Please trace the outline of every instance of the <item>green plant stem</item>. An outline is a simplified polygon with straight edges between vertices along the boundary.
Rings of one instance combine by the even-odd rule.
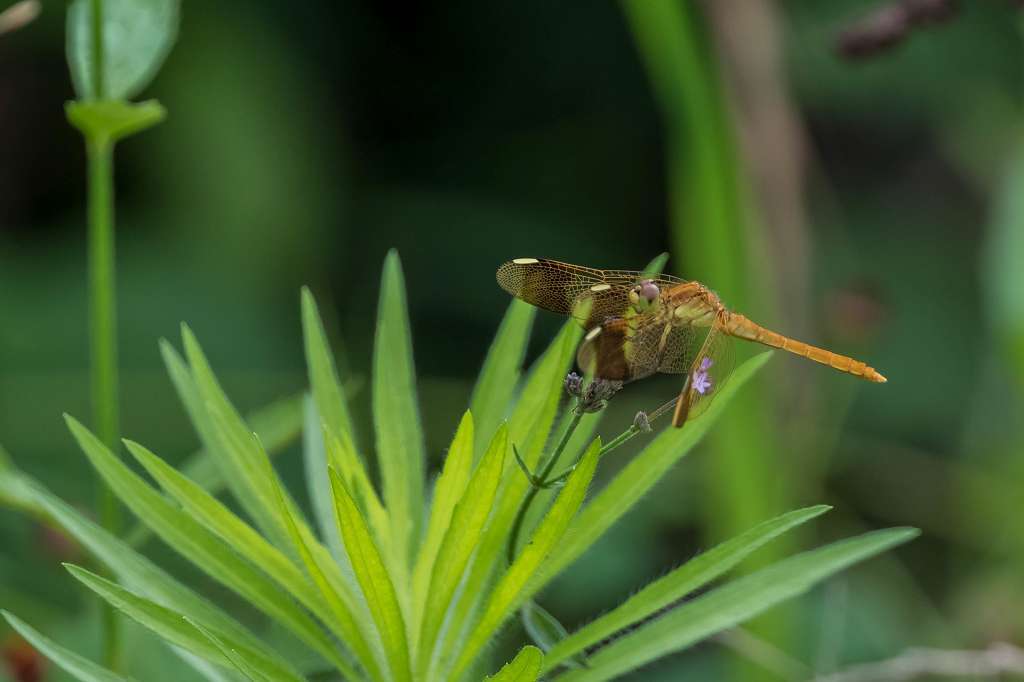
[[[96,432],[102,442],[116,452],[118,448],[119,427],[118,420],[119,410],[116,323],[114,215],[113,198],[113,143],[107,138],[86,137],[88,164],[88,246],[90,321],[91,389],[93,420]],[[118,669],[120,654],[120,630],[119,621],[112,606],[105,604],[103,610],[105,638],[104,657],[109,668]],[[103,528],[116,534],[120,523],[120,510],[116,497],[104,482],[100,482],[98,493],[99,514]]]
[[[573,416],[564,433],[561,440],[552,452],[537,478],[539,485],[532,481],[528,492],[517,512],[507,546],[507,561],[510,566],[515,558],[515,552],[524,521],[529,508],[546,481],[552,470],[582,419],[583,413],[574,406],[573,411]]]

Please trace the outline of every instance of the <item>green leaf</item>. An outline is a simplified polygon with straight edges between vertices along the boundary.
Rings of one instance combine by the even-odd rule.
[[[322,420],[328,424],[331,429],[349,434],[354,444],[358,442],[353,426],[345,397],[336,367],[314,297],[307,287],[303,287],[301,293],[302,321],[306,361],[309,380],[314,399]]]
[[[303,407],[303,396],[297,395],[277,400],[246,415],[246,421],[264,444],[268,453],[272,455],[278,454],[294,441],[302,429]],[[183,475],[212,495],[216,495],[226,484],[215,455],[211,454],[206,448],[202,448],[188,457],[178,468]],[[151,531],[143,524],[138,524],[125,536],[131,546],[139,546],[151,535]],[[333,529],[333,519],[329,525]]]
[[[115,101],[102,101],[68,102],[65,106],[65,112],[69,122],[91,142],[100,145],[106,145],[149,128],[161,122],[166,116],[166,111],[155,99],[139,103],[131,103],[117,100]]]
[[[271,473],[271,478],[274,482],[277,495],[279,513],[285,518],[288,531],[293,543],[322,597],[329,607],[329,613],[336,619],[338,632],[342,641],[351,647],[357,658],[373,679],[384,680],[376,661],[354,618],[350,607],[332,584],[323,566],[310,549],[291,510],[283,489],[276,477]],[[358,676],[346,665],[342,670],[346,676],[353,679]],[[270,467],[269,459],[265,466]]]
[[[66,50],[73,83],[80,99],[107,100],[129,99],[147,86],[156,74],[170,50],[176,38],[179,21],[179,0],[103,0],[102,4],[87,0],[73,0],[68,7],[66,34],[67,40]],[[95,61],[93,7],[98,4],[103,5],[100,26],[102,47],[99,73]],[[97,87],[96,76],[99,75],[101,87]]]
[[[213,624],[217,630],[229,633],[233,639],[239,640],[253,648],[267,648],[266,644],[221,609],[182,584],[117,538],[86,518],[82,514],[47,490],[39,482],[31,481],[26,485],[34,503],[84,546],[113,572],[120,581],[132,589],[165,606],[173,606],[196,617],[204,622]],[[288,664],[279,658],[277,663],[285,668]]]
[[[631,625],[653,615],[733,568],[755,550],[786,531],[826,512],[831,507],[820,505],[787,513],[765,522],[730,540],[725,542],[702,554],[645,587],[619,606],[565,638],[547,652],[545,659],[546,670],[553,670],[559,663]]]
[[[122,501],[169,545],[212,577],[250,601],[258,608],[287,627],[306,643],[330,660],[338,659],[335,645],[322,629],[263,573],[224,544],[222,540],[184,512],[176,508],[129,469],[90,432],[70,416],[66,416],[69,428],[97,471]]]
[[[524,387],[513,411],[509,424],[510,443],[517,445],[530,467],[535,467],[548,437],[564,387],[564,377],[571,365],[576,346],[582,334],[581,328],[574,321],[568,321],[531,369]],[[470,617],[479,607],[485,584],[497,566],[502,565],[506,541],[529,483],[512,458],[507,458],[496,502],[497,508],[486,529],[462,591],[464,597],[456,604],[451,623],[447,630],[443,650],[452,651],[464,635],[464,630],[470,622]]]
[[[313,516],[322,538],[334,557],[340,561],[347,562],[341,538],[334,520],[333,501],[330,490],[330,485],[326,473],[328,464],[321,419],[315,403],[308,395],[304,404],[303,441],[303,468]]]
[[[373,363],[373,410],[377,439],[377,455],[383,482],[383,497],[390,518],[393,550],[406,570],[411,564],[411,549],[418,540],[424,508],[423,492],[424,486],[425,447],[418,408],[414,365],[402,271],[397,252],[391,250],[385,259],[381,285]],[[398,575],[400,582],[405,583],[404,576]]]
[[[563,624],[549,612],[534,601],[529,600],[520,608],[521,620],[525,630],[530,637],[546,655],[561,641],[567,638],[569,634]],[[586,667],[586,659],[582,653],[566,659],[563,663],[572,668]]]
[[[513,660],[505,665],[499,672],[485,679],[489,682],[536,682],[539,678],[540,667],[543,659],[543,654],[537,648],[530,646],[524,646]]]
[[[502,624],[534,591],[529,585],[531,577],[543,561],[563,538],[574,516],[582,504],[599,460],[601,441],[596,439],[572,474],[528,543],[499,581],[491,593],[481,619],[474,627],[468,640],[455,663],[451,679],[458,679],[492,638]]]
[[[366,523],[336,470],[330,466],[329,473],[334,498],[337,522],[358,581],[363,590],[370,613],[377,627],[389,666],[392,679],[402,681],[411,680],[410,664],[405,625],[392,579],[388,574],[380,553],[373,540]]]
[[[667,654],[680,650],[716,633],[739,624],[765,611],[776,604],[806,592],[818,582],[851,565],[911,539],[919,533],[914,529],[898,528],[868,533],[785,559],[706,594],[653,621],[610,644],[590,658],[591,669],[572,671],[558,679],[568,682],[595,682],[614,678]]]
[[[73,576],[126,615],[170,642],[208,661],[227,667],[232,667],[231,661],[188,622],[185,617],[197,620],[192,616],[159,605],[93,573],[74,565],[64,564]],[[252,649],[205,624],[206,628],[216,633],[218,637],[242,655],[261,674],[271,679],[299,680],[303,678],[278,665],[260,649]]]
[[[471,397],[470,410],[474,416],[476,431],[474,442],[474,456],[481,456],[498,426],[506,417],[519,381],[521,368],[536,311],[536,308],[518,299],[514,299],[507,310],[488,352]]]
[[[169,495],[179,502],[190,515],[219,537],[225,543],[273,579],[322,621],[329,624],[342,641],[356,649],[362,644],[363,650],[355,652],[357,656],[368,650],[346,605],[339,616],[332,601],[325,606],[321,593],[310,584],[304,575],[289,558],[212,496],[141,445],[125,440],[128,450]],[[290,527],[299,533],[294,520],[289,517]],[[303,545],[302,549],[308,554],[309,550]],[[348,665],[343,659],[338,659],[342,664]],[[332,597],[338,596],[331,588]],[[271,467],[267,459],[265,467]]]
[[[733,397],[767,360],[771,355],[770,351],[749,359],[735,371],[733,377],[701,418],[680,429],[670,428],[663,431],[638,455],[631,460],[607,486],[597,494],[574,521],[571,531],[534,578],[539,589],[581,555],[653,487],[664,474],[700,440],[726,408]]]
[[[651,276],[661,275],[669,258],[669,252],[662,252],[659,255],[652,259],[642,271],[645,274]]]
[[[456,505],[462,497],[472,472],[474,453],[474,422],[471,412],[467,411],[463,416],[447,454],[442,472],[436,483],[426,535],[419,551],[413,574],[413,589],[411,633],[419,633],[435,562],[450,525]]]
[[[169,374],[179,396],[198,435],[218,467],[232,494],[249,517],[253,519],[263,533],[277,542],[286,542],[283,531],[277,527],[273,516],[253,491],[248,473],[252,470],[231,445],[223,441],[207,408],[212,407],[201,392],[192,370],[165,339],[160,341],[160,350]],[[190,331],[183,327],[183,335],[186,340],[186,349],[192,347],[190,361],[205,369],[204,375],[212,378],[212,373]]]
[[[63,670],[82,682],[125,682],[129,679],[104,668],[81,656],[55,643],[12,614],[4,610],[0,612],[11,626],[16,631],[37,650],[56,664]]]
[[[472,555],[476,550],[493,507],[504,467],[509,444],[507,426],[501,425],[495,435],[454,509],[430,577],[430,587],[427,591],[422,628],[419,637],[417,671],[420,678],[426,678],[432,662],[435,640],[444,622],[450,605]],[[468,460],[467,453],[463,452],[458,457]],[[467,446],[473,441],[469,437]]]
[[[263,675],[236,650],[210,630],[186,616],[185,620],[209,640],[236,669],[251,682],[265,682],[268,678]]]

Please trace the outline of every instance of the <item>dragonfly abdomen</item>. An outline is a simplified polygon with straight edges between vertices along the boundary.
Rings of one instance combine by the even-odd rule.
[[[837,370],[875,382],[887,382],[886,378],[868,365],[852,358],[801,342],[765,328],[739,314],[731,313],[726,318],[723,330],[730,335],[760,343],[767,346],[783,350],[831,367]]]

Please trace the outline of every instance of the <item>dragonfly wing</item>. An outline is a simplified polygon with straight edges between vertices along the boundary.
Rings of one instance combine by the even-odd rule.
[[[594,269],[545,259],[521,258],[501,264],[496,275],[499,285],[509,293],[531,304],[547,310],[574,317],[588,330],[610,318],[622,317],[630,306],[629,293],[641,280],[650,279],[663,290],[681,282],[678,278],[667,276],[652,277],[639,271]]]
[[[671,330],[671,325],[652,318],[639,317],[625,318],[608,318],[604,323],[595,327],[586,335],[577,355],[578,364],[585,373],[598,378],[627,382],[646,377],[658,371],[661,358],[661,342]]]
[[[734,364],[733,340],[713,327],[708,333],[698,352],[687,369],[688,373],[676,405],[672,426],[680,427],[704,414],[714,399],[720,392],[731,375]]]

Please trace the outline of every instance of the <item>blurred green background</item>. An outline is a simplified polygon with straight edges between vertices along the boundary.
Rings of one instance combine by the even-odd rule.
[[[236,404],[248,410],[304,388],[298,288],[310,284],[355,378],[368,372],[380,267],[387,248],[398,247],[405,268],[428,453],[436,470],[508,299],[492,277],[501,261],[520,256],[548,257],[596,267],[638,269],[660,251],[671,250],[668,272],[705,281],[731,305],[773,329],[865,360],[890,378],[887,385],[871,385],[781,353],[703,445],[541,601],[570,627],[585,621],[710,544],[787,509],[823,502],[836,509],[775,555],[875,526],[917,525],[924,537],[836,580],[745,631],[659,662],[633,679],[785,679],[893,656],[913,646],[979,649],[997,641],[1024,642],[1024,236],[1024,49],[1020,11],[1013,2],[963,2],[952,21],[915,33],[892,51],[855,63],[836,56],[835,35],[876,5],[863,2],[568,3],[372,2],[245,3],[185,3],[178,43],[149,92],[169,109],[168,121],[118,147],[118,274],[124,434],[177,462],[198,446],[161,364],[156,342],[190,323]],[[20,467],[84,509],[93,506],[95,478],[63,427],[61,411],[88,418],[84,152],[61,107],[73,96],[64,58],[64,6],[48,2],[37,22],[0,38],[0,442]],[[59,567],[75,550],[17,512],[0,510],[0,603],[79,651],[98,652],[95,606]],[[661,377],[630,386],[613,402],[600,430],[607,439],[678,390],[677,378]],[[175,679],[161,645],[133,629],[132,664],[143,679]],[[534,331],[531,359],[563,321],[543,312]],[[278,461],[297,490],[302,482],[295,447]],[[601,466],[606,478],[642,444],[635,441]],[[355,414],[369,427],[369,391],[354,395]]]

